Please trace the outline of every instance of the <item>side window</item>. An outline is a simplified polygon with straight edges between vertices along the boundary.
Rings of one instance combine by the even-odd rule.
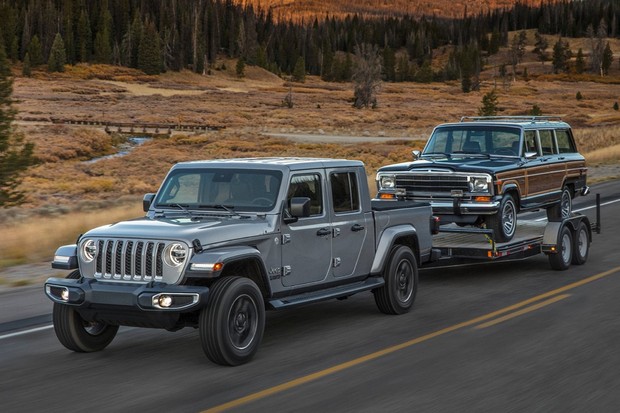
[[[558,147],[559,153],[573,153],[577,152],[572,138],[568,130],[555,130]]]
[[[353,172],[345,172],[343,173],[332,173],[330,176],[330,180],[332,192],[333,209],[335,213],[339,213],[359,211],[360,206],[357,179],[357,175]]]
[[[525,152],[534,152],[538,154],[540,154],[540,153],[536,140],[536,135],[535,131],[534,131],[529,130],[525,132],[524,138]]]
[[[290,199],[294,197],[305,197],[310,198],[311,202],[310,209],[310,215],[321,215],[323,212],[323,207],[320,175],[316,174],[305,174],[303,175],[296,175],[292,177],[287,194],[287,199]]]
[[[539,133],[542,152],[543,155],[550,155],[556,153],[554,146],[553,134],[551,130],[540,130]]]

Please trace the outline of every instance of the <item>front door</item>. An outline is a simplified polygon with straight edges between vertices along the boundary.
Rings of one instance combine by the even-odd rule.
[[[303,218],[292,224],[282,224],[282,282],[284,286],[289,287],[315,283],[325,279],[330,275],[331,264],[332,232],[328,214],[325,207],[325,175],[323,169],[315,172],[292,175],[288,186],[287,200],[293,197],[306,197],[310,199],[310,216]]]

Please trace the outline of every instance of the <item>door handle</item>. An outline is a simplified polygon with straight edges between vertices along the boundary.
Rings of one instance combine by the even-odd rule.
[[[332,231],[328,228],[322,228],[318,230],[316,234],[318,236],[324,236],[331,235],[332,233]]]
[[[354,224],[351,228],[352,231],[355,232],[361,231],[365,229],[366,228],[362,225],[358,224]]]

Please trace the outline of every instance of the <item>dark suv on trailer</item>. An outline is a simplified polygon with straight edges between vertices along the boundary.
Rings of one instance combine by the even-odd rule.
[[[518,212],[546,208],[549,221],[569,217],[572,211],[572,198],[579,194],[587,195],[586,176],[587,170],[584,157],[578,153],[570,126],[556,117],[529,117],[463,117],[460,122],[439,125],[433,131],[423,151],[413,151],[414,161],[380,167],[376,178],[380,197],[431,202],[434,214],[439,215],[443,223],[455,222],[459,225],[485,226],[494,230],[496,242],[507,242],[515,235]]]

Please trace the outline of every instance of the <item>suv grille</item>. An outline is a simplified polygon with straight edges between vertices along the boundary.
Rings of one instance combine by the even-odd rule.
[[[409,174],[405,175],[396,175],[395,180],[395,186],[399,189],[405,189],[408,194],[414,193],[416,195],[450,196],[452,190],[461,190],[464,192],[470,192],[469,179],[465,176],[443,175],[428,175]]]
[[[147,241],[139,241],[116,239],[106,239],[102,240],[98,240],[98,253],[95,264],[95,278],[100,279],[130,281],[161,281],[163,276],[163,261],[162,257],[165,246],[165,242]]]

